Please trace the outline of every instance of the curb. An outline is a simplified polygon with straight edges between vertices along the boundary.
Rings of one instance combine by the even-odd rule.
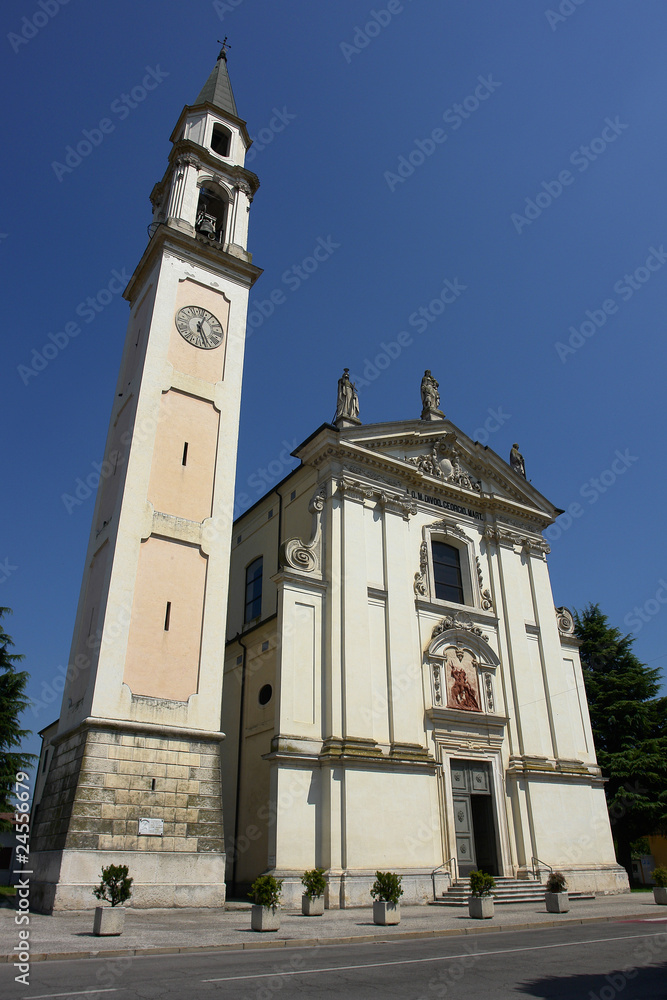
[[[128,957],[149,957],[163,955],[267,949],[318,947],[333,945],[363,943],[390,943],[396,940],[402,940],[465,936],[480,934],[539,929],[587,924],[646,920],[646,913],[594,916],[556,920],[530,921],[506,925],[500,924],[486,924],[476,927],[432,930],[400,931],[388,934],[366,934],[336,937],[293,939],[277,939],[265,941],[245,942],[197,946],[114,949],[95,951],[36,953],[30,955],[30,962]],[[0,963],[11,963],[15,955],[0,955]]]

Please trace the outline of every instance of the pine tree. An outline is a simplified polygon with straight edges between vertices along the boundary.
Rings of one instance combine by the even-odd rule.
[[[590,604],[580,613],[575,613],[576,634],[582,642],[580,654],[598,761],[604,777],[609,779],[605,788],[618,862],[631,874],[631,843],[642,835],[667,831],[667,698],[657,697],[660,687],[660,671],[640,662],[631,650],[635,638],[611,626],[597,604]]]
[[[14,812],[12,795],[17,773],[31,768],[35,759],[34,755],[15,750],[21,746],[23,741],[32,732],[20,728],[19,715],[31,704],[24,691],[30,675],[26,672],[16,669],[16,665],[23,660],[23,656],[9,651],[14,645],[10,636],[5,633],[1,618],[12,611],[8,608],[0,607],[0,812]]]

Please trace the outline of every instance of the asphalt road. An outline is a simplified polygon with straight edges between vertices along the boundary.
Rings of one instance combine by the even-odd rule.
[[[148,1000],[165,997],[174,1000],[271,1000],[278,998],[382,1000],[433,1000],[444,997],[469,1000],[527,997],[575,1000],[667,1000],[667,922],[661,920],[591,924],[543,930],[484,933],[469,936],[353,945],[199,953],[145,957],[126,957],[38,962],[31,966],[29,985],[14,982],[15,968],[0,964],[0,997],[4,1000],[51,1000],[81,997],[90,1000]]]

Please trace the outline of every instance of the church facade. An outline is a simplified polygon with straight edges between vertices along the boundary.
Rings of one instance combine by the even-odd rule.
[[[615,862],[601,774],[597,768],[571,615],[553,606],[542,532],[560,512],[529,483],[516,445],[509,465],[456,428],[441,412],[437,381],[427,370],[421,384],[421,416],[392,423],[362,425],[356,392],[346,371],[339,381],[336,421],[322,426],[296,450],[302,464],[234,524],[232,511],[248,296],[260,272],[247,248],[249,211],[260,181],[243,163],[251,140],[234,102],[224,49],[194,104],[185,107],[174,129],[168,167],[151,194],[154,213],[148,245],[125,291],[130,316],[104,457],[109,472],[98,489],[60,715],[45,731],[33,805],[31,907],[47,911],[90,907],[103,864],[127,864],[133,878],[132,906],[216,906],[264,871],[281,875],[287,904],[298,900],[303,869],[325,868],[329,908],[367,904],[374,870],[390,868],[404,875],[405,901],[427,901],[433,873],[464,876],[476,866],[501,875],[528,875],[537,864],[565,870],[572,887],[621,892],[628,878]]]
[[[511,465],[463,433],[441,413],[435,380],[428,371],[422,384],[422,415],[409,421],[361,425],[355,393],[345,373],[339,384],[339,409],[335,425],[323,425],[294,452],[302,464],[234,523],[223,705],[223,795],[229,878],[238,889],[267,869],[283,878],[285,899],[297,903],[302,870],[318,866],[326,869],[328,907],[366,905],[376,868],[402,874],[405,902],[426,902],[433,894],[433,878],[462,878],[478,866],[498,876],[531,877],[535,868],[563,870],[572,889],[602,892],[627,891],[627,874],[616,864],[601,773],[597,767],[572,617],[566,608],[554,608],[547,563],[549,548],[540,534],[560,512],[526,480],[523,460],[515,445]]]

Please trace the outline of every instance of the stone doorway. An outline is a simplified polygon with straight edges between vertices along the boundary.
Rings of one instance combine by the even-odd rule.
[[[471,870],[480,869],[492,875],[499,873],[491,768],[488,763],[470,761],[452,760],[451,773],[457,863],[460,877],[467,877]]]

